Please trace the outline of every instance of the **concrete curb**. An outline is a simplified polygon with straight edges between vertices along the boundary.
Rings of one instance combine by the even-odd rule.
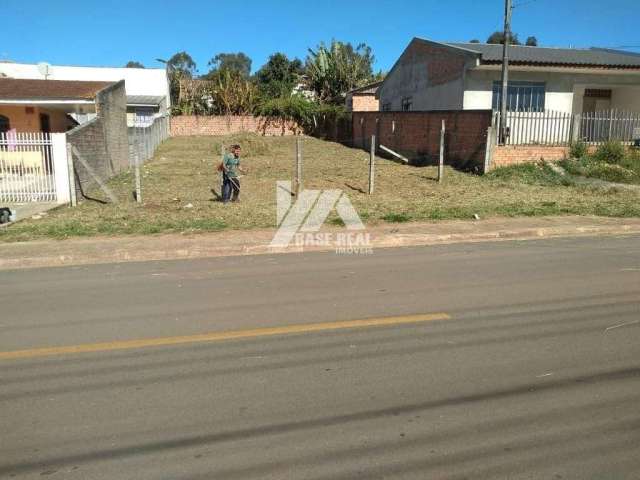
[[[56,241],[37,241],[0,244],[0,270],[110,263],[189,259],[228,256],[334,251],[334,247],[318,246],[304,248],[293,246],[275,249],[269,246],[274,230],[224,232],[186,236],[175,234],[158,236],[97,238]],[[591,217],[549,217],[540,219],[516,219],[486,220],[478,222],[445,222],[437,224],[403,224],[396,227],[388,225],[370,228],[372,249],[381,248],[420,246],[469,242],[479,242],[586,236],[640,234],[640,219],[618,219]]]

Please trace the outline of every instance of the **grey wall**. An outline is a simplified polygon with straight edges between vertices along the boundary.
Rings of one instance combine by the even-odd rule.
[[[463,103],[465,67],[473,61],[470,57],[455,50],[429,42],[413,40],[400,57],[387,77],[379,90],[380,108],[389,102],[392,111],[400,111],[402,107],[402,98],[407,97],[412,97],[412,111],[453,110],[462,109]]]
[[[93,120],[70,131],[67,135],[67,141],[77,149],[82,157],[101,179],[105,180],[129,168],[128,151],[128,139],[126,117],[126,97],[124,80],[100,91],[96,97],[96,110],[97,116]],[[94,186],[95,182],[89,173],[78,160],[74,158],[74,166],[79,181],[79,185],[85,193]]]

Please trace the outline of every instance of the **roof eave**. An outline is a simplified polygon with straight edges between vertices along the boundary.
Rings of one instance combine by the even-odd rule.
[[[574,63],[544,62],[526,62],[509,60],[509,66],[533,67],[542,68],[556,68],[579,69],[615,70],[623,70],[640,71],[640,66],[632,65],[608,65],[596,64]],[[503,61],[497,60],[481,60],[479,64],[476,68],[480,69],[484,66],[501,66]]]
[[[0,99],[0,104],[19,104],[17,105],[26,104],[93,104],[96,102],[94,100],[84,99],[75,99],[63,98],[59,99],[53,98],[44,99],[40,98],[8,99]]]

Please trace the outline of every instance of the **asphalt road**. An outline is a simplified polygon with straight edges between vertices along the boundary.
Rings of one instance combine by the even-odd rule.
[[[0,478],[129,479],[470,479],[640,479],[640,237],[629,236],[473,244],[380,250],[362,257],[319,253],[122,264],[0,272]],[[400,319],[393,325],[304,331],[317,323],[417,315],[440,314],[439,319],[409,324]],[[145,347],[125,342],[138,339],[176,339],[179,344]],[[232,330],[244,338],[193,339],[192,335]],[[264,336],[264,328],[296,324],[297,333]],[[70,353],[65,347],[100,343],[91,353]],[[6,352],[22,350],[21,358],[6,358]]]

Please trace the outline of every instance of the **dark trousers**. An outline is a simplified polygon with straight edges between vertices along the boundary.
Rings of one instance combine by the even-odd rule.
[[[222,198],[222,202],[226,203],[230,201],[237,201],[240,191],[240,184],[239,179],[234,177],[230,177],[225,173],[223,173]]]

